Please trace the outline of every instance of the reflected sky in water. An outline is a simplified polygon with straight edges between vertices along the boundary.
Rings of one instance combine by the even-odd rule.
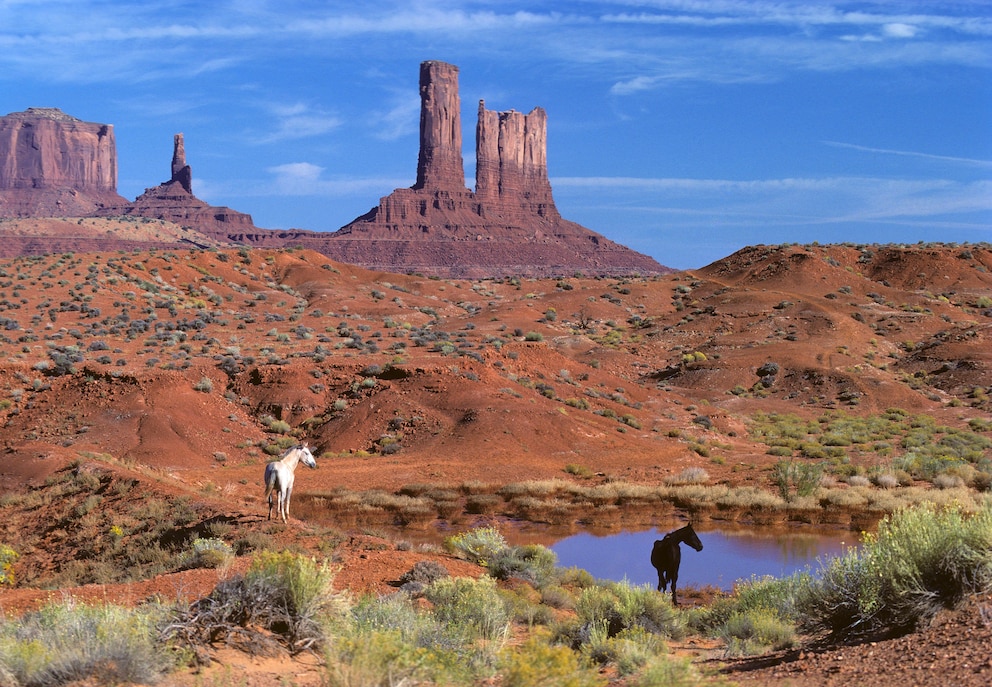
[[[682,544],[682,561],[679,574],[679,586],[701,587],[711,585],[728,591],[738,579],[769,575],[783,577],[810,566],[815,573],[821,567],[817,559],[841,554],[850,546],[859,544],[859,534],[848,531],[764,533],[744,530],[733,531],[696,529],[704,548],[700,553]],[[584,533],[562,539],[549,547],[557,554],[559,566],[583,568],[599,579],[626,580],[632,584],[657,586],[657,574],[649,560],[654,541],[663,537],[671,529],[616,533],[603,536]]]

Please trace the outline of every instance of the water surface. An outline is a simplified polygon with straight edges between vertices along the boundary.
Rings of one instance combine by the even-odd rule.
[[[847,548],[860,544],[857,533],[838,530],[819,531],[807,530],[770,533],[752,530],[704,530],[697,528],[697,533],[704,546],[700,553],[683,544],[678,586],[713,586],[729,591],[736,580],[765,576],[784,577],[810,566],[815,573],[820,567],[818,560],[844,553]],[[560,540],[549,546],[557,555],[559,566],[583,568],[596,578],[657,586],[657,573],[649,561],[653,542],[675,527],[662,531],[658,529],[600,535],[581,533]]]

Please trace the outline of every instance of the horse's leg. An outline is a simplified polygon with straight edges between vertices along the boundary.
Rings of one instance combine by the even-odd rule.
[[[673,606],[678,606],[676,591],[676,584],[678,576],[676,572],[671,578],[671,586],[672,598]]]
[[[286,490],[285,497],[284,516],[283,520],[286,521],[289,515],[291,497],[292,491],[292,487],[290,487]]]

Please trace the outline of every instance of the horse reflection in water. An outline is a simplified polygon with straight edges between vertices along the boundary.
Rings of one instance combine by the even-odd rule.
[[[297,466],[301,462],[311,468],[316,468],[316,460],[305,443],[290,448],[283,453],[279,460],[270,462],[266,465],[264,476],[265,488],[264,496],[267,500],[269,508],[268,519],[271,520],[274,504],[284,524],[288,519],[291,496],[295,479],[294,473]]]
[[[658,591],[664,591],[670,582],[673,605],[678,605],[676,593],[676,586],[681,558],[680,544],[685,543],[697,551],[703,550],[703,545],[690,524],[663,536],[663,539],[655,541],[651,556],[651,563],[657,569],[659,578]]]

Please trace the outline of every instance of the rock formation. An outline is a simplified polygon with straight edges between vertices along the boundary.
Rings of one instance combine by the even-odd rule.
[[[12,217],[59,216],[80,216],[105,206],[127,201],[116,193],[117,175],[116,147],[113,126],[104,124],[84,122],[55,108],[30,108],[0,118],[0,216]]]
[[[488,111],[480,101],[477,129],[477,167],[475,192],[465,188],[462,163],[457,66],[430,60],[420,66],[421,111],[420,148],[416,184],[381,198],[378,206],[326,238],[326,245],[308,232],[297,232],[291,242],[313,248],[335,259],[375,269],[421,272],[451,277],[520,276],[543,276],[581,272],[593,274],[654,274],[670,271],[651,258],[615,243],[579,225],[561,218],[553,199],[547,171],[547,114],[539,107],[529,113]],[[257,242],[264,237],[246,237],[241,239]]]
[[[430,189],[466,191],[464,177],[459,93],[458,88],[458,70],[456,66],[436,61],[428,61],[421,64],[420,77],[420,92],[422,104],[420,119],[420,147],[416,182],[413,186],[414,190]]]
[[[186,163],[184,137],[183,133],[177,133],[174,137],[174,150],[172,164],[172,172],[171,181],[178,182],[186,192],[192,194],[192,174],[190,166]]]
[[[175,134],[170,179],[129,202],[116,193],[116,151],[112,126],[86,123],[53,109],[34,109],[0,118],[0,217],[112,216],[131,215],[167,220],[195,230],[220,243],[232,242],[261,247],[304,246],[336,260],[383,271],[416,272],[446,277],[551,276],[580,272],[591,275],[656,274],[673,271],[642,255],[562,217],[555,206],[547,168],[547,114],[539,107],[529,113],[488,111],[480,100],[476,133],[476,191],[465,187],[457,66],[429,60],[420,67],[420,145],[416,183],[380,199],[378,206],[335,232],[257,229],[250,215],[204,203],[192,193],[192,171],[187,161],[183,134]],[[114,249],[113,237],[108,237],[106,249]]]
[[[134,215],[170,221],[185,227],[190,227],[212,238],[226,241],[228,233],[255,229],[251,216],[225,207],[212,206],[197,198],[192,192],[192,171],[186,161],[184,137],[180,132],[174,136],[174,148],[171,166],[171,177],[169,181],[148,189],[133,202],[104,208],[97,213],[104,216],[121,215]]]

